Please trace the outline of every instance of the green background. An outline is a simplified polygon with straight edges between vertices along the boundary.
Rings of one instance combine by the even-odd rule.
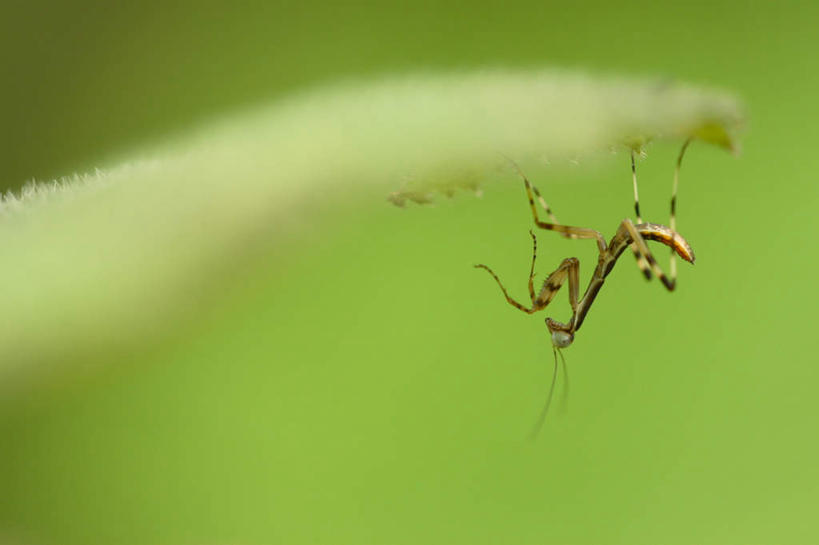
[[[536,443],[525,439],[546,395],[553,361],[543,317],[567,318],[564,295],[541,316],[527,317],[506,305],[487,274],[470,269],[476,261],[491,264],[516,296],[524,297],[530,252],[530,219],[519,182],[506,176],[477,199],[467,195],[429,207],[392,208],[380,194],[354,205],[320,208],[296,240],[269,250],[257,266],[239,272],[197,317],[135,351],[100,353],[93,361],[71,362],[72,372],[4,396],[0,411],[0,540],[25,543],[807,543],[819,540],[815,518],[819,495],[815,305],[819,66],[816,7],[805,3],[605,3],[439,2],[400,4],[245,3],[240,7],[198,2],[120,4],[13,4],[5,6],[0,41],[5,75],[0,94],[0,178],[6,187],[118,163],[135,149],[150,148],[220,115],[341,78],[431,69],[558,65],[629,74],[656,74],[735,90],[746,102],[750,120],[739,158],[695,142],[684,164],[679,201],[679,228],[697,252],[697,265],[681,264],[679,291],[669,295],[656,281],[646,284],[629,256],[618,265],[567,355],[572,393],[567,413],[555,409]],[[561,220],[610,233],[633,210],[627,159],[621,152],[593,168],[528,168]],[[653,146],[639,168],[645,218],[665,223],[676,143]],[[565,256],[578,256],[584,281],[596,260],[593,244],[542,234],[538,271],[548,274]]]

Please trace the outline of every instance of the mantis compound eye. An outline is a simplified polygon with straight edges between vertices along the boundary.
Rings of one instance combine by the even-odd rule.
[[[551,332],[552,341],[553,345],[558,348],[563,348],[567,347],[572,344],[573,340],[573,335],[568,332],[559,330],[555,330]]]

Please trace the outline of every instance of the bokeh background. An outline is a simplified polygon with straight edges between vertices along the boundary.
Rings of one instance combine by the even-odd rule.
[[[468,195],[430,207],[393,208],[378,194],[370,202],[320,209],[308,233],[261,255],[192,317],[135,350],[102,352],[67,366],[67,372],[5,392],[0,409],[0,538],[11,543],[243,543],[809,543],[819,540],[815,517],[819,496],[815,333],[819,66],[816,31],[819,8],[807,2],[585,3],[546,2],[276,3],[150,2],[12,2],[4,4],[0,36],[4,77],[0,92],[0,182],[6,188],[116,164],[226,114],[334,81],[416,70],[559,66],[613,73],[661,76],[731,89],[745,100],[750,119],[739,158],[695,142],[685,162],[679,200],[679,228],[697,251],[696,266],[681,265],[679,291],[669,294],[655,281],[647,285],[629,258],[619,264],[567,355],[572,382],[568,411],[554,410],[537,442],[525,440],[548,390],[553,356],[542,318],[525,316],[506,305],[489,277],[470,268],[476,261],[492,264],[516,296],[523,297],[530,253],[529,218],[518,180],[506,174],[479,199]],[[627,156],[621,152],[591,166],[530,167],[561,220],[610,232],[632,209]],[[676,142],[654,145],[639,166],[643,216],[665,223]],[[539,271],[546,274],[567,256],[578,256],[587,275],[596,259],[593,245],[540,234]],[[568,317],[563,296],[549,315]]]

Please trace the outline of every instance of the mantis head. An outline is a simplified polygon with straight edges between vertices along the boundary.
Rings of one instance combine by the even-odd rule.
[[[551,338],[553,346],[558,349],[566,348],[571,345],[574,339],[574,336],[570,326],[556,322],[550,318],[546,318],[546,324],[551,334]]]

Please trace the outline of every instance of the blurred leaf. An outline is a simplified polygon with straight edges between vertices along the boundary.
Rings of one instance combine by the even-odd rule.
[[[737,100],[727,94],[678,85],[556,71],[489,71],[447,75],[418,75],[318,89],[267,107],[229,117],[181,141],[150,152],[151,161],[137,160],[114,170],[27,188],[20,197],[7,196],[1,207],[3,238],[0,292],[5,308],[0,325],[0,373],[4,376],[39,362],[62,362],[87,352],[143,343],[183,321],[239,260],[251,255],[260,231],[274,244],[294,236],[300,216],[321,203],[355,202],[370,194],[389,195],[395,203],[429,201],[435,191],[450,194],[462,188],[475,189],[506,156],[550,159],[586,156],[625,143],[661,138],[681,140],[692,136],[726,147],[735,147],[733,133],[742,120]]]

